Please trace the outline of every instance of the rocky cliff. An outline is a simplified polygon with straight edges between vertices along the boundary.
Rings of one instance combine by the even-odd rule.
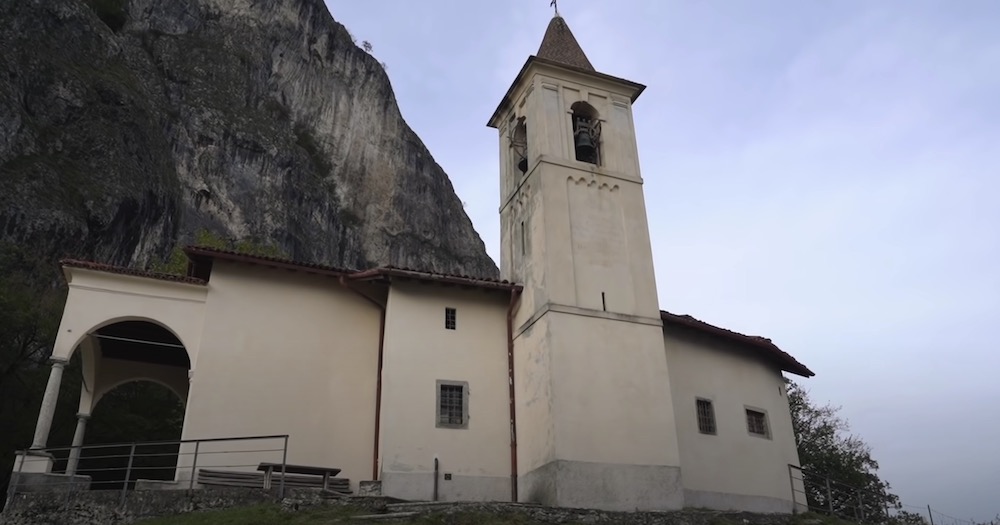
[[[355,268],[387,264],[491,277],[498,273],[446,175],[400,115],[388,78],[376,59],[357,47],[348,31],[334,19],[320,0],[0,0],[0,241],[31,247],[52,257],[85,257],[121,265],[146,266],[203,229],[228,237],[275,244],[293,258]]]

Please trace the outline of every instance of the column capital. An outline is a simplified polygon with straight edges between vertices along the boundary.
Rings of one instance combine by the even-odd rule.
[[[82,413],[77,413],[76,416],[79,420],[85,420],[83,421],[90,420],[91,416],[90,414]]]
[[[51,356],[49,360],[53,367],[64,367],[69,361],[69,359],[63,357]]]

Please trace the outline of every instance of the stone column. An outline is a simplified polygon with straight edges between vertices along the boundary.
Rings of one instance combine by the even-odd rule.
[[[68,461],[66,471],[66,475],[74,475],[77,469],[81,453],[81,448],[83,444],[86,426],[90,416],[89,414],[77,413],[78,420],[73,439]]]
[[[58,399],[63,370],[68,361],[66,358],[51,358],[52,366],[49,378],[42,402],[31,447],[31,449],[45,449]]]

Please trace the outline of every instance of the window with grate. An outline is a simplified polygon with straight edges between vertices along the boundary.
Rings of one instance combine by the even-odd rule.
[[[750,409],[746,409],[747,426],[748,430],[751,434],[763,437],[769,437],[766,414],[762,412]]]
[[[711,401],[703,399],[697,399],[696,403],[699,431],[704,434],[716,434],[716,426],[713,405]]]
[[[437,426],[441,428],[466,428],[468,420],[467,392],[467,383],[447,381],[438,381],[438,397]]]
[[[445,308],[445,325],[446,329],[452,330],[456,329],[456,308]]]

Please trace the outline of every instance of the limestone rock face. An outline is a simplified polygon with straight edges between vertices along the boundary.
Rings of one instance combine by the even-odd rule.
[[[347,30],[334,20],[320,0],[0,0],[0,240],[30,246],[52,257],[85,257],[116,264],[143,266],[166,255],[175,243],[188,241],[202,228],[220,235],[275,244],[295,259],[353,268],[390,264],[434,271],[492,277],[498,273],[446,175],[401,116],[387,75],[377,60],[356,46]]]

